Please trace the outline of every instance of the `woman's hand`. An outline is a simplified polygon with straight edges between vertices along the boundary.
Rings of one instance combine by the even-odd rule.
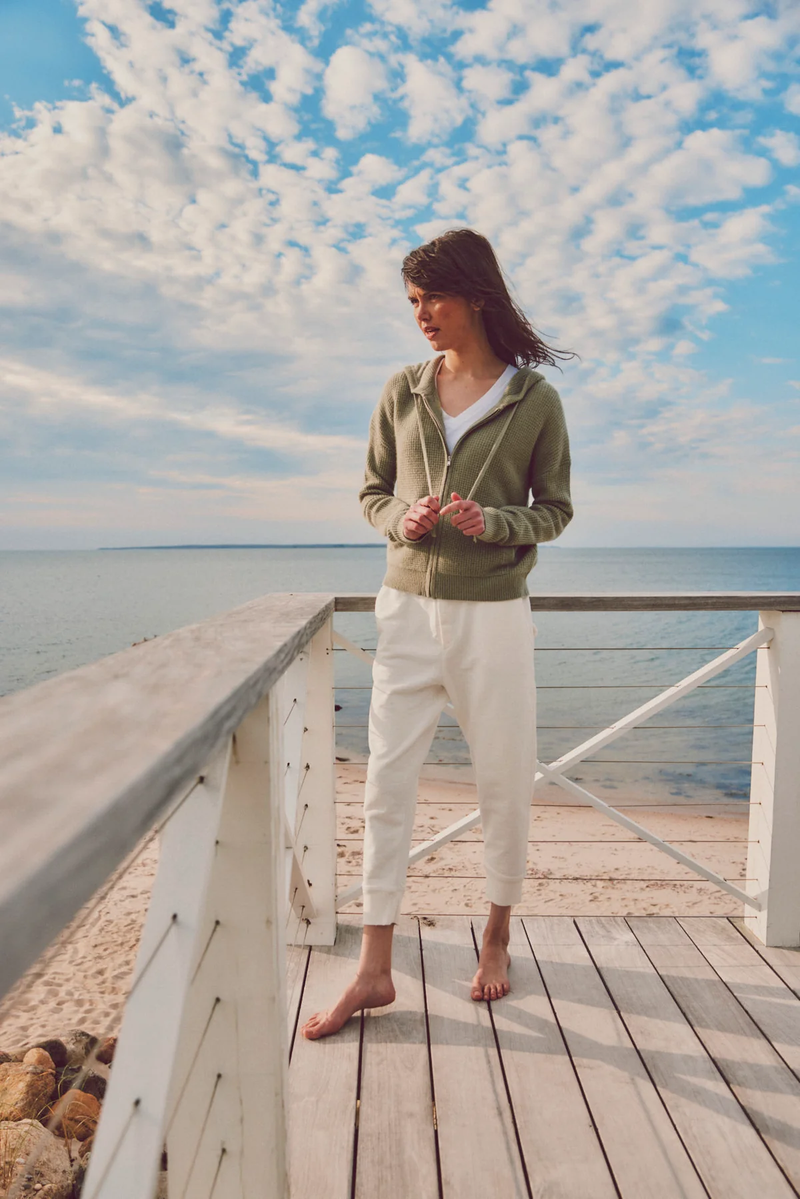
[[[456,493],[452,493],[452,502],[440,510],[439,516],[451,514],[451,524],[460,529],[465,536],[478,536],[485,531],[485,520],[482,508],[474,501],[464,500]]]
[[[406,538],[413,540],[418,540],[431,530],[439,520],[440,510],[440,504],[439,497],[427,496],[418,501],[408,509],[403,518],[403,533]]]

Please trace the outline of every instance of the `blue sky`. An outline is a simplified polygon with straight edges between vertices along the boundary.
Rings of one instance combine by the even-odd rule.
[[[307,0],[303,3],[197,0],[4,0],[0,22],[0,548],[75,548],[120,544],[373,540],[357,505],[369,415],[388,374],[427,353],[403,297],[398,268],[406,249],[449,227],[470,224],[491,238],[533,323],[581,358],[548,375],[562,393],[573,443],[575,518],[562,540],[572,545],[800,544],[800,361],[796,251],[800,226],[800,9],[796,3],[751,4],[738,0],[463,0]]]

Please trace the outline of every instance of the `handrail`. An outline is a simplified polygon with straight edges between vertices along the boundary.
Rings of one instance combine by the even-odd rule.
[[[702,592],[690,593],[668,592],[596,593],[591,594],[571,593],[536,594],[530,596],[531,611],[617,612],[629,611],[800,611],[800,592],[756,592]],[[374,610],[375,593],[353,593],[335,596],[335,608],[337,612],[368,612]]]
[[[0,995],[7,990],[134,847],[181,790],[195,781],[214,751],[275,684],[333,612],[332,594],[270,594],[232,611],[121,652],[0,700]]]

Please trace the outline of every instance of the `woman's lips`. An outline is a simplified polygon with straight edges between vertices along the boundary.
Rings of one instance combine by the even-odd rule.
[[[428,327],[423,330],[425,336],[430,339],[434,337],[438,334],[439,330],[437,327]]]

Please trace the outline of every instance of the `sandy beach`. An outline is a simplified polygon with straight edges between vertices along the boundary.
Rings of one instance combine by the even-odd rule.
[[[538,791],[531,812],[528,871],[518,914],[587,915],[740,915],[740,903],[593,809],[575,805],[564,791],[550,785]],[[90,901],[0,1005],[0,1049],[11,1050],[32,1039],[80,1027],[101,1037],[118,1031],[158,859],[158,845],[154,839],[127,870],[119,872],[113,884]],[[662,837],[732,881],[745,879],[747,804],[708,803],[708,796],[698,793],[695,802],[667,803],[652,794],[607,792],[597,785],[595,792]],[[403,911],[407,914],[481,914],[485,909],[481,863],[481,829],[477,827],[410,869]],[[469,770],[429,768],[421,779],[414,834],[415,844],[427,839],[476,807]],[[365,770],[363,763],[337,765],[337,817],[338,889],[343,889],[359,878],[363,839],[362,799]],[[361,905],[356,901],[342,911],[357,914]]]

